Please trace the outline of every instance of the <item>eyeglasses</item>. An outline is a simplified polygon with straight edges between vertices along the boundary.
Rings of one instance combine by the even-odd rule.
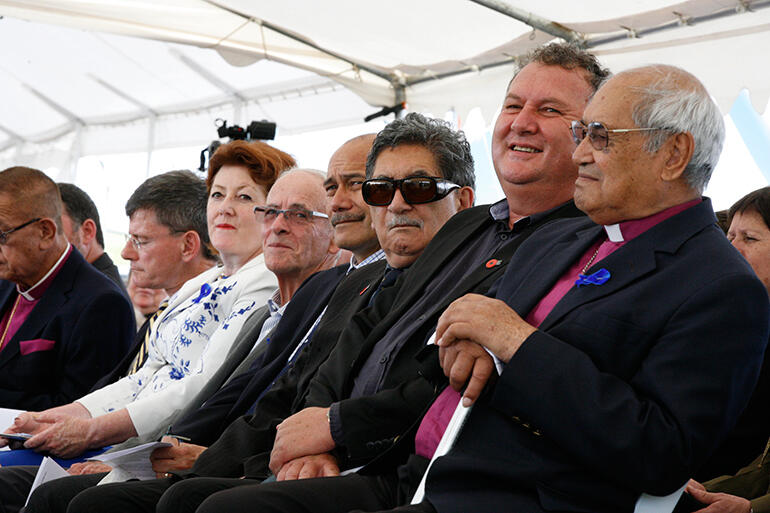
[[[25,227],[41,220],[43,218],[35,218],[22,224],[14,228],[12,228],[6,231],[0,231],[0,245],[6,245],[8,235]]]
[[[162,235],[152,238],[140,239],[133,235],[129,234],[124,234],[126,243],[130,242],[137,251],[141,251],[144,247],[159,239],[164,237],[175,236],[182,233],[186,232],[182,230],[174,230],[167,234]]]
[[[279,215],[283,214],[285,219],[291,224],[298,225],[308,224],[312,222],[314,217],[323,218],[328,219],[328,215],[317,211],[313,211],[301,208],[284,209],[280,209],[264,206],[257,206],[253,208],[255,213],[263,216],[263,221],[272,223],[277,219]]]
[[[646,131],[667,130],[667,128],[640,128],[618,129],[609,129],[603,124],[599,122],[590,122],[587,126],[581,121],[575,120],[571,122],[571,132],[575,143],[579,145],[587,135],[593,148],[598,151],[604,150],[608,145],[610,133],[620,133]]]
[[[377,206],[385,206],[390,204],[394,198],[396,189],[400,190],[404,200],[409,204],[422,204],[437,201],[444,198],[452,191],[461,187],[447,180],[433,177],[409,177],[402,179],[379,178],[365,180],[362,185],[362,195],[365,202],[370,205]]]

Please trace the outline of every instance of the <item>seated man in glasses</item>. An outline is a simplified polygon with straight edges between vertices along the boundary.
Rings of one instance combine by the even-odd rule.
[[[0,172],[0,408],[41,410],[68,403],[86,393],[96,381],[112,369],[128,350],[134,335],[134,321],[130,303],[117,286],[93,267],[68,243],[62,228],[62,203],[57,185],[40,171],[22,167],[16,167]]]

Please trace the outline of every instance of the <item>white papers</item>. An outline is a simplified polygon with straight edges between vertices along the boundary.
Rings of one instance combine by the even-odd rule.
[[[12,425],[16,417],[21,413],[23,413],[23,410],[19,410],[4,408],[0,408],[0,432],[6,432],[6,429]],[[8,450],[8,446],[0,448],[0,450]]]
[[[143,480],[154,479],[156,475],[152,468],[150,460],[150,455],[156,448],[167,447],[173,445],[166,442],[151,442],[120,451],[106,453],[87,459],[91,461],[100,461],[110,466],[114,469],[98,483],[103,484],[114,482],[121,482],[131,479],[136,479]]]
[[[425,492],[425,485],[428,473],[432,465],[436,459],[446,454],[451,448],[464,425],[466,419],[472,408],[472,405],[468,407],[463,406],[462,402],[459,401],[453,414],[432,457],[412,500],[411,504],[419,504],[423,500]]]
[[[30,497],[36,488],[40,485],[53,480],[68,476],[69,475],[66,470],[59,465],[49,456],[44,457],[33,482],[25,504],[25,508]]]

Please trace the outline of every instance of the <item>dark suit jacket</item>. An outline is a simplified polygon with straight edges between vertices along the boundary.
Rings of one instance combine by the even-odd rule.
[[[489,204],[460,212],[451,218],[428,245],[423,253],[392,287],[383,289],[370,308],[353,317],[351,325],[342,335],[334,351],[311,384],[306,406],[327,406],[340,400],[340,414],[345,440],[339,454],[342,468],[361,465],[388,451],[388,459],[378,462],[386,468],[402,463],[414,449],[413,443],[417,422],[445,382],[433,347],[428,349],[422,363],[415,358],[418,353],[425,350],[425,340],[434,331],[439,316],[452,301],[468,293],[485,293],[502,274],[519,245],[540,227],[554,219],[584,215],[569,202],[538,221],[517,232],[517,236],[481,262],[467,262],[467,274],[458,277],[456,286],[447,292],[442,301],[434,305],[420,316],[421,325],[415,334],[394,358],[381,391],[372,396],[349,399],[355,378],[374,346],[400,317],[414,305],[440,270],[454,259],[458,249],[472,243],[484,232],[495,229],[495,223],[489,213]],[[426,375],[440,377],[439,384],[425,379]],[[398,451],[390,450],[396,441],[400,441]],[[493,258],[498,265],[486,265]]]
[[[191,475],[231,477],[247,476],[264,479],[270,473],[267,466],[275,434],[275,426],[285,418],[301,409],[307,392],[308,383],[325,360],[337,341],[339,334],[347,325],[351,316],[367,304],[382,277],[385,264],[383,260],[368,265],[354,271],[340,282],[329,301],[327,310],[313,335],[311,342],[302,352],[288,371],[278,377],[273,385],[260,397],[253,415],[244,416],[237,419],[227,427],[222,435],[209,449],[202,453],[191,471]],[[304,336],[306,330],[300,330],[299,337]]]
[[[125,283],[123,281],[116,266],[107,253],[103,253],[102,255],[91,263],[94,267],[110,279],[117,285],[128,299],[128,294]]]
[[[71,402],[87,393],[93,384],[116,364],[127,350],[135,334],[134,319],[132,307],[116,285],[84,260],[78,252],[73,250],[53,282],[14,336],[0,352],[0,407],[40,410]],[[16,297],[15,284],[0,280],[0,304],[6,308]],[[54,342],[50,347],[23,354],[20,350],[20,342],[41,339]]]
[[[91,388],[89,392],[92,392],[110,384],[127,375],[131,365],[139,350],[149,328],[149,318],[144,322],[135,335],[131,346],[125,353],[119,362],[107,373],[100,378]]]
[[[768,335],[768,296],[753,272],[716,226],[708,199],[648,230],[587,270],[590,274],[604,267],[612,276],[605,284],[571,289],[511,358],[490,393],[478,400],[450,453],[436,461],[427,478],[426,496],[439,512],[500,512],[523,496],[536,499],[542,511],[631,512],[640,493],[669,494],[690,478],[726,434],[746,403],[757,378]],[[497,295],[524,317],[600,235],[603,229],[587,220],[564,220],[546,227],[521,246],[505,274]]]
[[[216,392],[195,412],[180,418],[171,428],[170,432],[190,438],[194,444],[208,446],[215,442],[230,423],[247,412],[261,394],[277,377],[280,371],[285,367],[289,357],[328,302],[337,285],[344,276],[348,266],[344,265],[315,274],[308,278],[296,292],[289,303],[280,321],[266,341],[266,350],[256,358],[247,371],[236,376]],[[260,334],[257,330],[255,337]]]

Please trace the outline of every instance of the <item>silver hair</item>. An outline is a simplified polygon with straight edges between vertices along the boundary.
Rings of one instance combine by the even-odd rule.
[[[692,134],[695,144],[693,155],[683,174],[688,184],[699,192],[703,192],[720,157],[725,137],[725,129],[723,119],[718,107],[697,78],[685,71],[672,66],[657,65],[628,71],[624,73],[642,70],[656,73],[659,77],[647,86],[633,88],[639,93],[639,98],[632,112],[632,119],[637,127],[653,127],[666,129],[646,133],[645,150],[652,153],[657,151],[672,134],[688,132]],[[689,87],[682,84],[683,76],[690,83]]]

